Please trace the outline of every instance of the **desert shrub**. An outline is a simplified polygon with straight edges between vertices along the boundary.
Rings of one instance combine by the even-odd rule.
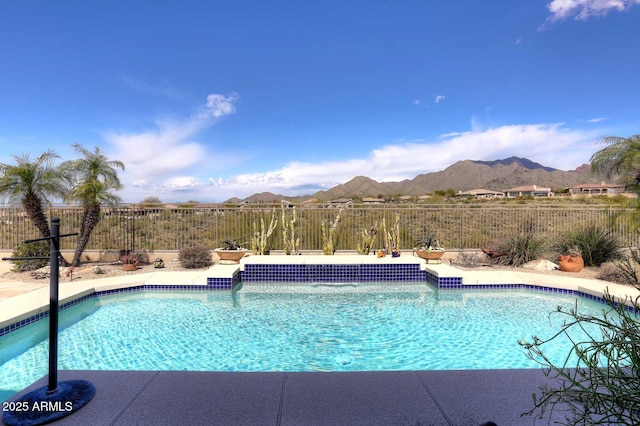
[[[525,348],[528,357],[541,364],[546,375],[554,380],[554,386],[546,385],[540,389],[540,393],[533,396],[534,408],[526,414],[541,416],[547,411],[559,410],[565,412],[565,425],[610,424],[640,425],[640,380],[638,374],[640,367],[640,307],[639,299],[631,300],[628,295],[626,302],[633,304],[631,310],[608,292],[603,295],[609,309],[600,316],[584,315],[578,312],[577,306],[568,310],[558,307],[556,314],[565,317],[560,330],[547,339],[533,336],[531,340],[518,342]],[[568,355],[562,365],[555,365],[544,352],[546,343],[560,337],[568,337],[572,342],[571,354],[578,356],[577,364],[572,363]],[[588,335],[584,338],[573,339],[575,332]]]
[[[520,266],[530,261],[543,258],[549,248],[545,238],[532,232],[524,232],[514,233],[501,240],[496,242],[486,251],[492,253],[491,261],[495,263],[510,266]]]
[[[577,246],[582,254],[585,266],[599,266],[606,262],[622,258],[622,248],[618,239],[610,232],[598,225],[594,224],[590,224],[582,227],[570,228],[562,234],[559,239],[554,245],[554,250],[562,253],[567,251],[571,246]]]
[[[131,250],[120,250],[119,259],[122,263],[129,263],[148,264],[150,263],[149,258],[148,252],[145,250],[139,250],[135,251]]]
[[[637,274],[638,270],[637,266],[632,265],[631,263],[625,262],[625,260],[621,260],[617,262],[611,262],[603,263],[600,267],[597,274],[596,278],[607,281],[612,282],[623,284],[629,283],[629,277],[627,271]],[[621,262],[627,263],[628,269],[620,266]]]
[[[565,424],[572,425],[601,424],[640,424],[640,336],[640,297],[627,296],[616,298],[606,290],[603,297],[607,307],[600,316],[586,315],[578,312],[578,305],[568,310],[559,306],[553,314],[564,316],[560,330],[552,332],[550,338],[545,339],[534,336],[530,339],[517,342],[526,349],[528,357],[541,364],[546,375],[554,380],[552,385],[545,385],[533,397],[534,408],[526,414],[541,417],[547,411],[562,410],[565,414]],[[640,249],[631,250],[628,256],[622,256],[619,248],[617,252],[618,259],[613,262],[603,263],[598,278],[628,284],[640,291]],[[554,364],[545,352],[546,344],[554,339],[568,337],[572,343],[572,348],[562,364]],[[576,340],[574,331],[586,336]],[[570,362],[571,354],[578,358],[577,363]],[[604,235],[591,229],[589,235]],[[594,237],[588,241],[600,240]]]
[[[143,264],[149,264],[150,262],[149,255],[147,251],[145,250],[137,250],[135,253],[137,257],[138,261],[138,263]]]
[[[621,282],[623,283],[630,284],[640,289],[640,249],[631,249],[628,256],[624,256],[623,258],[616,261],[616,266],[620,271],[624,278]]]
[[[200,246],[193,246],[180,249],[178,258],[180,263],[182,267],[189,269],[201,268],[206,267],[211,265],[211,257],[210,253],[208,249]]]
[[[474,252],[470,252],[460,251],[457,255],[454,263],[463,266],[468,266],[466,267],[481,265],[487,263],[487,257],[485,254]]]
[[[18,272],[31,271],[39,269],[49,264],[50,248],[48,241],[38,241],[31,243],[24,243],[17,246],[12,253],[12,257],[18,257],[43,256],[48,258],[46,259],[22,260],[16,260],[10,261],[14,264],[13,271]]]

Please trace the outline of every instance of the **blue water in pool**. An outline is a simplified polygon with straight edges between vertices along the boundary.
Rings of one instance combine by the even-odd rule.
[[[238,292],[177,292],[146,291],[94,298],[61,312],[61,331],[59,337],[59,369],[73,370],[310,371],[350,371],[533,368],[540,366],[526,357],[517,340],[534,336],[549,337],[558,329],[564,317],[548,315],[559,306],[574,307],[577,299],[581,313],[599,314],[606,306],[581,298],[521,290],[472,291],[439,291],[426,284],[386,284],[330,285],[245,284]],[[0,338],[0,401],[7,398],[47,373],[48,347],[48,320],[43,320]],[[547,346],[547,354],[559,364],[567,354],[569,349],[567,340],[558,340]]]

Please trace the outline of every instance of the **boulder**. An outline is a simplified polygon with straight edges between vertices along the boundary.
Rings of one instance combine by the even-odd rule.
[[[549,271],[559,269],[558,265],[548,260],[540,259],[534,260],[526,263],[521,267],[528,269],[540,271]]]

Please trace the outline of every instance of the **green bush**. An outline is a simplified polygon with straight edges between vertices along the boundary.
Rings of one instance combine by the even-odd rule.
[[[628,254],[615,262],[615,265],[623,277],[621,283],[632,285],[640,289],[640,248],[636,249],[631,249]]]
[[[211,265],[211,255],[208,249],[200,246],[194,246],[192,247],[188,247],[182,248],[179,252],[179,261],[182,267],[189,269],[193,269],[206,267]]]
[[[640,370],[640,304],[627,295],[625,302],[632,304],[631,309],[606,291],[603,297],[609,310],[603,310],[601,316],[584,315],[578,312],[577,306],[568,310],[558,307],[556,314],[566,317],[560,330],[552,332],[552,337],[545,339],[534,336],[529,340],[522,340],[518,342],[525,350],[528,357],[541,364],[546,375],[553,379],[553,385],[544,385],[538,394],[533,394],[534,408],[526,414],[540,417],[547,411],[562,410],[566,416],[563,424],[572,425],[613,424],[640,425],[640,380],[638,374]],[[578,357],[578,363],[570,362],[570,356],[565,357],[563,363],[554,364],[545,352],[547,343],[556,339],[566,337],[572,341],[570,353]],[[575,340],[575,332],[588,336]]]
[[[553,379],[553,384],[543,386],[538,394],[533,395],[534,408],[526,414],[538,417],[549,411],[562,410],[566,416],[563,424],[574,425],[601,424],[613,424],[636,425],[640,423],[640,298],[631,296],[615,297],[606,290],[603,296],[607,308],[598,316],[586,315],[578,311],[578,305],[568,310],[558,306],[556,313],[564,317],[560,330],[552,331],[550,337],[545,339],[534,336],[529,340],[522,340],[518,342],[525,350],[528,357],[541,364],[546,375]],[[628,256],[623,256],[619,247],[607,233],[593,225],[566,234],[578,237],[564,243],[579,245],[589,257],[607,250],[619,258],[613,263],[603,263],[600,278],[627,284],[640,291],[640,253],[639,249],[631,250]],[[571,351],[560,364],[554,364],[545,352],[548,342],[567,337],[572,343]],[[577,363],[570,361],[572,354],[578,357]],[[574,331],[587,336],[577,339]],[[581,244],[590,243],[585,251]]]
[[[554,245],[554,249],[560,253],[564,253],[573,246],[577,246],[581,252],[585,266],[599,266],[606,262],[617,260],[622,258],[622,248],[618,239],[610,232],[598,225],[594,224],[569,229],[562,234],[558,242]]]
[[[39,269],[49,264],[50,249],[48,241],[38,241],[31,243],[18,245],[14,250],[12,256],[14,257],[44,256],[48,259],[22,260],[13,260],[12,263],[14,264],[13,271],[18,272],[31,271]]]
[[[546,241],[542,236],[537,235],[532,232],[515,233],[494,244],[489,250],[495,256],[490,259],[495,263],[510,266],[520,266],[530,261],[543,258],[548,248]]]

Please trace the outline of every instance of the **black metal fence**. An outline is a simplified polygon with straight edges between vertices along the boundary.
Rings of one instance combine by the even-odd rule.
[[[493,206],[484,204],[436,205],[351,205],[347,206],[319,205],[274,206],[270,205],[243,205],[239,207],[209,204],[205,205],[142,207],[138,206],[104,207],[101,220],[91,237],[87,250],[121,250],[125,249],[176,250],[189,246],[219,247],[223,240],[230,238],[243,240],[248,248],[252,234],[275,220],[277,225],[269,240],[269,249],[283,250],[283,220],[290,222],[295,209],[297,218],[294,228],[302,250],[322,250],[322,222],[336,221],[337,214],[341,214],[336,233],[336,250],[355,250],[364,232],[376,225],[380,228],[383,222],[389,230],[399,218],[400,248],[411,249],[417,241],[431,235],[436,236],[447,249],[478,249],[515,232],[532,231],[553,239],[567,229],[590,224],[598,224],[617,236],[625,247],[637,247],[640,241],[637,230],[637,210],[618,208],[610,206],[516,205]],[[0,250],[12,250],[23,241],[39,235],[21,207],[0,206]],[[49,217],[61,217],[61,233],[77,232],[80,228],[82,208],[52,204],[47,210]],[[76,242],[75,237],[63,241],[63,249],[74,249]],[[382,228],[372,248],[383,247]]]

